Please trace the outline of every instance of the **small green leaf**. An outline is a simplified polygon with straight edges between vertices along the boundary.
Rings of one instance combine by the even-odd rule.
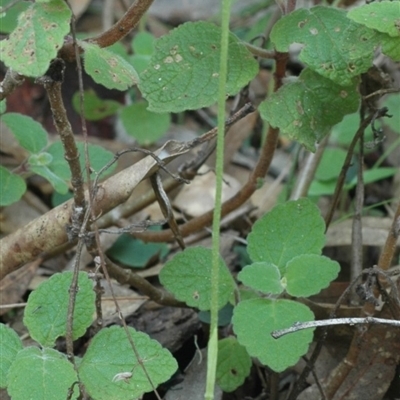
[[[4,114],[6,110],[6,99],[4,99],[0,101],[0,114]]]
[[[255,262],[260,261],[264,261],[278,266],[282,275],[284,275],[286,264],[293,258],[300,254],[320,254],[325,241],[325,224],[316,205],[312,203],[309,199],[304,198],[294,201],[290,201],[275,207],[255,223],[247,239],[248,243],[247,249],[250,257]]]
[[[98,97],[96,93],[92,88],[84,92],[83,108],[84,118],[89,121],[97,121],[112,115],[116,113],[122,106],[121,104],[116,101],[112,100],[104,100]],[[80,95],[77,91],[72,98],[72,103],[75,110],[79,115],[81,110],[80,103]]]
[[[358,109],[360,99],[355,80],[351,86],[343,87],[309,69],[304,69],[297,80],[295,80],[286,84],[260,104],[259,108],[261,117],[269,122],[272,126],[280,128],[283,133],[303,144],[307,149],[314,151],[316,142],[320,140],[329,132],[330,128],[342,120],[345,115],[354,112]]]
[[[251,359],[245,348],[239,344],[236,338],[230,337],[218,341],[218,356],[216,378],[217,383],[224,392],[231,392],[243,384],[246,377],[249,375],[252,363]]]
[[[51,154],[44,152],[37,154],[33,154],[29,157],[28,162],[28,163],[31,167],[36,166],[46,166],[50,164],[53,160],[53,158]]]
[[[49,167],[52,172],[63,180],[70,180],[71,176],[68,164],[64,157],[64,150],[61,142],[58,141],[51,144],[45,151],[53,156],[53,160]],[[89,153],[90,165],[93,170],[98,172],[103,167],[111,160],[115,157],[111,152],[106,150],[101,146],[89,144]],[[86,179],[84,155],[84,143],[78,141],[77,146],[80,156],[80,161],[82,170],[83,178]],[[109,174],[117,167],[113,165],[105,172],[103,176]]]
[[[51,60],[55,58],[64,41],[64,37],[69,31],[69,27],[71,12],[67,4],[62,0],[53,0],[45,4],[36,2],[18,16],[18,27],[12,32],[8,38],[0,42],[0,58],[8,67],[25,76],[38,77],[43,75],[47,70]]]
[[[32,338],[43,346],[53,346],[57,338],[66,334],[66,325],[69,297],[69,293],[72,277],[72,272],[56,273],[30,294],[25,310],[23,322],[27,327]],[[92,282],[84,272],[79,272],[78,289],[74,311],[73,338],[75,340],[83,335],[92,322],[92,318],[94,311],[94,305],[95,295]]]
[[[345,150],[338,148],[326,148],[322,156],[322,158],[316,172],[315,177],[317,180],[324,181],[329,181],[338,177],[340,173],[344,163],[347,153]]]
[[[352,9],[347,13],[347,17],[352,20],[367,27],[389,35],[393,37],[400,37],[400,3],[397,1],[381,1],[379,2],[374,2],[356,7]]]
[[[86,42],[82,42],[78,43],[84,48],[84,67],[86,72],[92,77],[94,81],[110,89],[117,89],[123,91],[137,84],[139,80],[137,73],[131,65],[121,57],[115,53],[109,51],[96,45]]]
[[[375,182],[384,179],[388,178],[394,175],[398,172],[398,168],[393,168],[385,167],[383,168],[374,168],[363,172],[363,178],[364,184],[367,184]],[[354,177],[349,183],[346,187],[349,188],[356,186],[357,182],[357,177]]]
[[[16,332],[12,329],[1,323],[0,324],[0,388],[4,388],[7,387],[7,380],[6,378],[10,367],[14,361],[16,357],[18,352],[23,349],[22,343],[19,337]]]
[[[348,86],[352,84],[353,78],[368,70],[371,66],[375,50],[379,43],[379,36],[373,31],[348,19],[345,11],[330,7],[317,6],[310,9],[301,8],[280,19],[274,26],[270,36],[278,51],[287,52],[291,43],[295,42],[304,44],[299,59],[321,75],[335,82],[339,85]]]
[[[244,345],[251,356],[256,357],[265,365],[277,372],[281,372],[298,361],[300,357],[306,353],[309,345],[313,337],[313,329],[302,330],[282,337],[278,339],[274,339],[270,334],[275,330],[290,327],[293,323],[314,320],[314,316],[308,307],[302,304],[289,300],[283,300],[253,299],[240,302],[235,308],[233,319],[233,328],[238,340],[240,344]]]
[[[318,293],[329,285],[337,276],[340,270],[340,265],[335,261],[323,256],[312,254],[303,254],[293,258],[293,259],[288,262],[285,275],[287,287],[286,288],[287,293],[292,296],[301,297],[307,297]]]
[[[48,139],[47,133],[41,125],[30,117],[17,113],[8,113],[1,116],[2,122],[9,128],[22,147],[31,153],[36,153],[42,150],[47,145]]]
[[[144,268],[152,258],[158,256],[159,258],[163,258],[168,254],[169,250],[168,246],[164,243],[146,243],[140,240],[132,238],[130,235],[125,234],[120,236],[117,240],[107,252],[108,256],[117,261],[124,264],[124,265],[136,268]]]
[[[72,364],[67,360],[66,356],[53,349],[48,348],[40,349],[36,347],[27,347],[20,351],[17,356],[9,371],[8,377],[8,392],[13,400],[39,399],[44,400],[65,400],[68,396],[68,391],[78,379]],[[72,399],[78,398],[79,393],[78,388],[75,388]]]
[[[98,400],[129,400],[139,398],[145,393],[153,390],[151,383],[156,387],[170,378],[177,368],[177,363],[168,350],[163,348],[157,341],[150,339],[148,335],[128,327],[129,333],[151,381],[147,377],[137,359],[123,327],[114,326],[110,328],[102,329],[92,340],[79,367],[79,376],[90,396]]]
[[[128,134],[136,139],[140,145],[148,145],[155,142],[165,134],[170,125],[170,114],[166,113],[160,113],[156,114],[147,110],[147,103],[143,102],[135,103],[124,108],[121,113],[120,116],[125,129]]]
[[[66,181],[52,171],[51,166],[41,165],[31,165],[30,170],[38,175],[39,175],[48,180],[57,192],[61,194],[66,194],[68,191],[68,185]]]
[[[147,32],[138,32],[135,36],[132,43],[132,47],[134,52],[130,59],[131,64],[133,65],[136,71],[140,74],[147,68],[150,62],[152,55],[154,51],[155,37]]]
[[[307,195],[312,196],[319,197],[325,195],[330,195],[334,193],[337,182],[336,178],[335,180],[327,181],[319,181],[315,180],[312,182]]]
[[[218,93],[221,29],[213,24],[203,21],[198,22],[189,22],[181,25],[156,41],[155,50],[150,61],[150,65],[141,75],[140,89],[149,103],[149,110],[157,112],[179,112],[184,110],[195,109],[208,106],[216,102]],[[258,73],[258,64],[253,56],[239,40],[236,36],[230,33],[229,42],[228,77],[226,90],[228,95],[234,95]]]
[[[159,276],[161,282],[167,290],[174,294],[177,299],[185,302],[191,307],[195,307],[201,310],[210,310],[211,288],[211,276],[212,254],[211,250],[203,247],[186,248],[183,252],[177,254],[174,258],[166,263]],[[219,308],[223,307],[228,301],[234,289],[234,283],[232,277],[223,260],[220,258],[219,269],[219,287],[218,300]]]
[[[16,27],[18,22],[18,18],[19,14],[26,10],[32,3],[25,1],[19,1],[13,4],[7,11],[0,14],[0,32],[7,34],[12,32]],[[9,3],[14,0],[1,0],[1,7],[9,6]]]
[[[6,206],[16,202],[22,197],[26,190],[26,184],[23,178],[17,175],[12,173],[8,170],[2,166],[0,166],[0,188],[1,186],[0,195],[0,206]]]
[[[400,114],[398,111],[400,108],[400,93],[398,94],[394,94],[386,97],[384,101],[383,102],[382,106],[386,107],[389,109],[388,114],[392,116],[391,118],[385,118],[384,123],[391,127],[396,133],[400,134]]]
[[[238,275],[238,279],[244,283],[245,285],[254,289],[265,293],[278,294],[282,293],[283,289],[281,283],[280,284],[281,277],[279,269],[277,266],[268,262],[257,262],[245,267]]]

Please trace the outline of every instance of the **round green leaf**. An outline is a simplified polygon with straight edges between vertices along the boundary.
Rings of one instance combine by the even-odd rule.
[[[211,277],[212,253],[210,249],[200,247],[186,248],[183,252],[179,253],[171,260],[166,263],[159,276],[161,283],[178,299],[185,302],[190,306],[203,310],[209,310],[211,297]],[[219,309],[227,303],[234,288],[234,283],[231,275],[223,260],[220,258],[219,269],[219,288],[218,299]]]
[[[282,275],[283,275],[288,261],[300,254],[320,254],[325,241],[325,224],[316,205],[312,203],[309,199],[304,198],[294,201],[290,201],[286,203],[275,207],[254,224],[252,230],[247,239],[248,243],[247,249],[250,257],[254,262],[265,261],[271,264],[278,266]]]
[[[61,336],[65,336],[70,287],[72,278],[72,272],[56,273],[48,280],[44,282],[34,291],[30,294],[25,310],[23,322],[27,327],[32,338],[43,346],[54,346],[56,339]],[[74,340],[82,336],[91,324],[93,315],[95,310],[94,306],[95,294],[92,288],[93,284],[85,272],[79,272],[78,289],[74,311],[73,330],[73,338]]]
[[[86,42],[80,42],[79,44],[85,49],[84,58],[84,67],[86,72],[92,77],[94,81],[110,89],[117,89],[123,91],[137,84],[139,80],[137,73],[133,67],[124,59],[115,53],[107,50],[96,45]]]
[[[51,60],[55,58],[58,51],[64,43],[64,38],[70,29],[70,23],[71,11],[67,4],[62,0],[53,0],[45,4],[36,2],[19,15],[17,28],[12,32],[8,38],[0,42],[0,58],[7,66],[22,75],[35,77],[42,76],[47,70]]]
[[[26,184],[23,178],[17,175],[12,173],[8,170],[2,166],[0,166],[0,188],[1,186],[0,195],[0,206],[6,206],[16,202],[22,197],[26,190]]]
[[[337,148],[326,148],[322,156],[322,158],[316,172],[315,177],[317,180],[324,181],[329,181],[333,179],[337,179],[340,173],[344,163],[347,153],[345,150]]]
[[[47,144],[48,138],[47,133],[41,125],[30,117],[17,113],[6,113],[1,118],[2,122],[9,128],[22,147],[31,153],[36,153],[42,150]]]
[[[270,37],[277,50],[284,52],[288,51],[290,44],[295,43],[305,44],[298,58],[319,74],[335,82],[339,85],[348,86],[352,84],[353,78],[368,70],[371,66],[375,50],[381,37],[371,30],[348,19],[345,11],[330,7],[317,6],[309,9],[301,8],[280,19],[273,27]]]
[[[97,400],[129,400],[138,398],[145,393],[153,390],[152,386],[137,359],[123,327],[114,326],[110,328],[102,329],[92,340],[79,367],[79,376],[90,396]],[[132,340],[154,387],[170,378],[177,368],[177,363],[168,350],[163,348],[157,341],[150,339],[148,335],[136,331],[132,328],[128,328]]]
[[[301,297],[307,297],[319,293],[322,289],[327,287],[337,276],[340,270],[340,265],[335,261],[323,256],[312,254],[304,254],[296,257],[289,261],[286,268],[285,278],[286,280],[286,292],[292,296]]]
[[[22,343],[19,337],[16,332],[12,329],[1,323],[0,324],[0,388],[4,388],[7,387],[7,381],[6,377],[10,367],[14,361],[16,357],[18,352],[23,349]]]
[[[195,109],[208,106],[216,102],[218,93],[221,29],[213,24],[201,21],[199,22],[189,22],[181,25],[156,41],[155,48],[148,68],[142,72],[139,87],[149,104],[149,110],[157,112],[178,112],[190,109]],[[228,79],[226,89],[229,95],[235,94],[253,78],[258,73],[258,65],[253,56],[239,40],[231,33],[229,39]]]
[[[265,293],[278,294],[282,293],[283,289],[280,281],[281,277],[279,270],[277,266],[268,262],[257,262],[245,267],[238,275],[238,279],[244,283],[245,285],[254,289]]]
[[[53,158],[51,154],[44,152],[37,154],[33,154],[29,157],[28,162],[31,167],[34,166],[46,166],[50,164],[52,162]]]
[[[170,114],[166,113],[159,113],[157,114],[147,110],[147,103],[143,102],[135,103],[124,108],[121,112],[120,116],[125,129],[128,134],[136,139],[140,145],[148,145],[155,142],[165,134],[170,125]]]
[[[121,104],[116,101],[112,100],[104,100],[98,97],[94,90],[90,89],[90,90],[85,91],[84,95],[83,106],[83,110],[84,118],[90,121],[97,121],[112,115],[116,113],[122,106]],[[79,92],[76,92],[72,99],[72,103],[75,110],[79,115],[81,113],[80,98]]]
[[[236,338],[230,337],[218,341],[218,356],[216,378],[217,383],[224,392],[231,392],[243,384],[246,377],[249,375],[252,363],[251,359],[245,348],[239,344]]]
[[[347,14],[348,18],[358,23],[387,34],[392,37],[400,37],[400,3],[397,1],[381,1],[379,2],[374,2],[356,7],[350,10]]]
[[[238,340],[240,344],[244,345],[251,356],[256,357],[265,365],[277,372],[281,372],[298,361],[300,357],[306,353],[313,336],[313,329],[308,329],[284,336],[278,339],[274,339],[270,334],[275,330],[290,327],[293,323],[314,320],[313,314],[307,306],[290,300],[271,300],[258,298],[240,302],[235,308],[233,319],[233,328]]]
[[[19,352],[9,371],[8,377],[8,392],[13,400],[39,399],[42,400],[65,400],[68,396],[68,391],[78,379],[72,364],[67,359],[64,355],[55,350],[48,348],[40,349],[36,347],[27,347]],[[71,399],[78,398],[79,393],[76,387]]]
[[[7,105],[6,107],[6,99],[4,99],[0,101],[0,114],[1,114],[5,113]]]
[[[281,128],[282,132],[301,143],[311,151],[315,151],[315,143],[321,140],[329,131],[331,127],[341,121],[346,114],[353,113],[358,109],[360,96],[357,90],[357,83],[355,79],[349,86],[342,86],[306,68],[297,79],[286,84],[260,104],[259,108],[261,117],[269,122],[272,126]]]

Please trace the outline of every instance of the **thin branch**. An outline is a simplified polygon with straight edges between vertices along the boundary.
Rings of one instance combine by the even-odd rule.
[[[9,68],[7,71],[5,76],[3,80],[0,84],[0,101],[4,100],[5,98],[19,86],[23,83],[25,78],[21,75],[14,71]]]
[[[291,327],[284,329],[272,331],[271,335],[274,339],[278,339],[283,336],[287,334],[296,332],[301,330],[319,327],[339,325],[349,325],[351,326],[359,324],[380,324],[389,325],[400,328],[400,321],[379,318],[371,317],[364,318],[341,318],[324,320],[316,321],[302,322],[294,323]]]

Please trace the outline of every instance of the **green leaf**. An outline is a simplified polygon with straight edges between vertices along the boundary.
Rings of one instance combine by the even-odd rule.
[[[46,166],[50,164],[53,160],[53,158],[51,154],[44,152],[37,154],[33,154],[29,157],[28,162],[28,163],[31,167],[40,166]]]
[[[136,71],[140,74],[146,69],[150,62],[151,56],[154,52],[155,37],[147,32],[138,32],[133,39],[132,46],[134,53],[131,57],[130,60]]]
[[[307,297],[319,293],[322,289],[327,287],[337,276],[340,270],[340,265],[335,261],[323,256],[312,254],[303,254],[293,258],[293,259],[288,262],[284,279],[286,280],[286,292],[292,296],[301,297]]]
[[[152,386],[136,358],[126,333],[122,327],[114,326],[110,328],[102,329],[92,340],[79,367],[79,376],[90,396],[98,400],[129,400],[139,398],[142,394],[153,390]],[[155,387],[169,379],[177,368],[177,363],[168,350],[163,348],[157,341],[150,339],[148,335],[129,327],[128,330],[149,377]]]
[[[400,61],[400,41],[398,37],[391,37],[388,35],[384,34],[380,34],[380,41],[382,48],[382,52],[389,57],[394,61]]]
[[[0,114],[4,114],[6,110],[6,99],[4,99],[0,101]]]
[[[359,113],[354,113],[345,116],[342,121],[334,126],[331,133],[330,139],[333,143],[338,145],[347,147],[352,142],[353,138],[359,127],[360,123],[360,118]],[[365,131],[365,141],[373,141],[373,136],[371,126],[368,126]]]
[[[42,345],[50,347],[54,345],[57,338],[66,334],[66,325],[69,297],[69,293],[72,277],[72,272],[56,273],[51,278],[39,285],[39,287],[30,294],[25,310],[23,322],[27,327],[32,338]],[[94,305],[95,295],[92,282],[84,272],[80,272],[78,282],[79,289],[77,293],[74,312],[73,335],[74,340],[82,336],[85,332],[87,328],[92,322],[92,318],[94,311]]]
[[[18,353],[15,361],[11,366],[8,377],[8,392],[13,400],[39,399],[42,400],[65,400],[68,396],[68,391],[78,379],[72,364],[67,360],[66,356],[53,349],[48,348],[40,349],[36,347],[27,347]],[[79,392],[76,387],[71,399],[78,399]]]
[[[10,367],[14,361],[16,357],[18,352],[23,349],[22,343],[19,337],[16,332],[12,329],[1,323],[0,324],[0,388],[5,388],[7,385],[7,380],[6,378]]]
[[[165,134],[170,125],[170,113],[162,113],[156,114],[147,110],[147,103],[143,102],[135,103],[124,108],[121,112],[120,116],[125,129],[128,134],[136,139],[140,145],[148,145],[155,142]]]
[[[303,144],[307,149],[314,151],[316,142],[322,139],[329,131],[331,127],[341,121],[346,114],[353,113],[358,109],[360,96],[357,90],[355,80],[351,86],[343,87],[308,69],[304,69],[298,78],[286,84],[260,104],[259,109],[261,117],[266,120],[274,127],[279,127],[283,133]]]
[[[265,293],[278,294],[282,293],[283,289],[280,281],[281,277],[279,269],[276,265],[268,262],[257,262],[245,267],[238,275],[238,279],[244,283],[245,285],[254,289]]]
[[[325,195],[330,195],[334,193],[337,182],[336,178],[335,180],[327,181],[319,181],[315,180],[312,182],[308,192],[308,196],[314,196],[319,197]]]
[[[89,121],[97,121],[112,115],[116,113],[122,106],[121,104],[116,101],[112,100],[104,100],[98,97],[96,93],[92,88],[84,92],[83,109],[84,118]],[[76,92],[72,99],[72,103],[75,110],[79,115],[81,113],[80,98],[79,92]]]
[[[385,167],[381,168],[374,168],[363,172],[363,180],[365,185],[371,183],[384,179],[388,178],[394,175],[398,172],[398,168],[394,168]],[[356,186],[357,182],[357,177],[354,177],[346,186],[348,189],[353,187]]]
[[[68,191],[68,185],[65,180],[52,171],[51,166],[41,165],[31,165],[30,170],[38,175],[42,176],[43,178],[47,179],[57,192],[61,194],[66,194]]]
[[[213,24],[201,21],[199,22],[189,22],[181,25],[156,41],[155,50],[151,58],[150,65],[141,75],[140,89],[149,103],[149,110],[157,112],[177,112],[209,106],[216,102],[218,93],[221,29]],[[239,40],[234,35],[230,34],[229,41],[228,80],[226,84],[227,95],[234,95],[258,73],[258,64],[253,56]]]
[[[71,179],[70,169],[64,157],[64,150],[61,142],[58,141],[51,144],[45,151],[53,156],[53,160],[49,167],[50,170],[56,175],[65,181]],[[89,152],[90,166],[94,171],[98,171],[114,158],[114,156],[111,152],[106,150],[101,146],[89,144]],[[80,156],[80,163],[84,180],[86,180],[84,153],[84,143],[78,141],[77,146]],[[108,175],[117,167],[113,164],[103,175]]]
[[[367,27],[389,35],[393,37],[400,37],[400,1],[382,1],[380,2],[374,2],[354,8],[347,13],[347,17],[352,20]]]
[[[1,186],[0,195],[0,206],[6,206],[16,202],[22,197],[26,190],[26,184],[23,178],[17,175],[12,173],[8,170],[2,166],[0,166],[0,188]]]
[[[44,129],[41,124],[37,122],[30,117],[17,113],[8,113],[1,116],[2,121],[11,131],[22,147],[31,153],[36,153],[42,150],[47,145],[48,139],[47,133]]]
[[[379,43],[379,36],[373,31],[348,19],[345,11],[330,7],[317,6],[310,9],[301,8],[280,19],[273,27],[270,37],[277,50],[284,52],[288,51],[290,45],[294,42],[304,44],[299,59],[315,71],[339,85],[348,86],[352,84],[353,78],[368,70],[371,66],[375,50]]]
[[[130,64],[117,54],[93,44],[86,42],[78,42],[84,48],[84,67],[86,72],[92,77],[94,81],[110,89],[116,89],[123,91],[137,84],[139,80],[138,74]]]
[[[253,299],[240,302],[235,308],[233,319],[233,328],[238,340],[240,344],[244,345],[251,356],[256,357],[265,365],[277,372],[281,372],[298,361],[300,357],[306,353],[309,345],[313,337],[313,329],[308,329],[284,336],[278,339],[274,339],[270,334],[275,330],[290,327],[293,323],[314,320],[313,314],[307,306],[290,300],[283,300]]]
[[[244,347],[238,343],[237,338],[229,337],[218,341],[218,355],[216,377],[217,383],[224,392],[231,392],[243,384],[246,377],[249,375],[252,363],[251,359]]]
[[[64,37],[69,31],[69,27],[71,12],[67,4],[62,0],[53,0],[48,3],[40,3],[36,2],[18,16],[18,27],[12,32],[8,38],[0,42],[0,58],[7,66],[22,75],[35,77],[42,76],[47,70],[51,60],[55,58],[64,41]]]
[[[20,1],[11,6],[7,11],[0,14],[0,32],[7,34],[11,32],[16,28],[19,14],[26,10],[30,5],[32,3],[25,1]],[[12,0],[1,0],[0,5],[3,7],[8,6]]]
[[[211,298],[211,276],[212,254],[211,250],[203,247],[186,248],[183,252],[177,254],[174,258],[166,263],[159,276],[161,283],[179,300],[186,302],[190,307],[194,307],[203,310],[209,310]],[[218,300],[219,308],[223,307],[228,301],[234,289],[234,283],[230,273],[223,260],[220,258],[219,267],[219,287]]]
[[[309,199],[304,198],[294,201],[290,201],[284,204],[278,205],[256,222],[247,238],[248,244],[247,250],[253,262],[262,261],[278,266],[282,276],[284,274],[288,261],[300,254],[320,254],[325,241],[325,224],[316,205],[312,203]]]
[[[317,180],[324,181],[329,181],[338,177],[340,173],[344,163],[347,153],[347,152],[342,149],[338,148],[326,148],[322,156],[322,158],[316,172],[315,177]]]
[[[388,114],[393,116],[390,118],[386,118],[384,121],[385,124],[391,127],[396,133],[400,134],[400,114],[398,111],[400,108],[400,92],[399,94],[395,94],[387,96],[383,102],[382,106],[387,108],[389,109]]]
[[[163,258],[168,254],[169,250],[168,246],[164,243],[146,243],[140,240],[132,238],[129,234],[122,234],[107,252],[108,256],[124,265],[136,268],[143,268],[148,264],[150,260],[158,255],[160,259]]]

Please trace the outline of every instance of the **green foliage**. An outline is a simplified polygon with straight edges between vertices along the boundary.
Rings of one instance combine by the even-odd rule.
[[[0,32],[5,33],[9,33],[13,31],[16,27],[18,22],[18,15],[25,11],[29,7],[31,3],[26,1],[20,1],[16,3],[5,12],[0,15]],[[3,7],[8,6],[12,0],[1,0],[0,5]]]
[[[177,112],[209,106],[216,102],[218,93],[218,83],[220,55],[220,40],[221,32],[220,28],[210,23],[202,22],[189,22],[181,25],[166,35],[156,40],[155,45],[155,51],[151,58],[149,67],[141,73],[141,82],[138,86],[149,103],[149,110],[157,112]],[[234,35],[230,33],[229,42],[229,53],[227,93],[231,95],[235,94],[255,76],[258,70],[258,65],[251,54],[245,47]]]
[[[391,118],[389,118],[385,119],[385,124],[389,125],[394,131],[400,135],[400,114],[398,111],[400,108],[400,94],[392,94],[394,95],[387,96],[384,101],[382,105],[386,107],[388,107]]]
[[[301,356],[305,354],[313,337],[313,330],[305,330],[296,332],[278,339],[274,339],[271,334],[274,330],[286,328],[297,322],[309,321],[314,319],[313,313],[305,305],[289,300],[272,300],[259,298],[249,300],[241,301],[235,308],[232,322],[234,330],[240,344],[244,345],[250,355],[259,359],[263,364],[267,365],[276,372],[282,372],[288,367],[295,364]]]
[[[129,235],[125,234],[120,236],[107,253],[109,257],[127,266],[138,268],[144,268],[152,258],[157,257],[158,256],[161,260],[168,254],[169,250],[168,246],[164,243],[146,243],[138,239],[134,239]]]
[[[25,310],[23,321],[29,331],[31,337],[43,346],[52,347],[58,337],[65,336],[69,294],[69,290],[72,278],[72,272],[67,272],[60,274],[55,274],[48,280],[44,282],[29,296],[28,303]],[[88,327],[92,322],[92,318],[94,311],[94,304],[95,294],[92,288],[92,282],[88,277],[86,273],[80,272],[78,282],[79,290],[77,293],[74,314],[73,336],[74,340],[82,336]]]
[[[20,350],[10,368],[7,378],[8,384],[8,392],[13,400],[39,399],[48,400],[52,399],[57,400],[66,400],[69,390],[77,380],[77,376],[72,364],[68,361],[66,356],[55,350],[48,348],[40,349],[36,347],[28,347]],[[76,399],[79,393],[76,387],[71,398]]]
[[[10,367],[15,360],[17,353],[23,348],[22,343],[15,331],[0,322],[0,388],[4,388],[7,386],[7,382],[6,378]]]
[[[79,374],[89,394],[97,400],[127,400],[139,398],[146,392],[152,391],[152,386],[133,353],[132,347],[123,327],[114,326],[100,331],[92,341],[79,367]],[[137,349],[140,357],[152,383],[156,387],[161,383],[169,379],[177,368],[177,363],[168,350],[161,347],[158,342],[149,338],[146,334],[136,331],[132,328],[128,328],[129,334]]]
[[[155,37],[151,34],[147,32],[138,32],[133,39],[132,46],[134,53],[130,58],[130,62],[138,73],[140,74],[146,69],[150,62],[152,55],[154,51]]]
[[[0,195],[0,206],[6,206],[18,201],[22,197],[26,190],[26,184],[23,178],[11,172],[2,166],[0,166],[0,182],[1,186]]]
[[[250,357],[244,347],[238,343],[237,339],[233,337],[229,337],[218,341],[218,348],[217,383],[225,392],[230,392],[242,385],[246,377],[249,375],[252,362]]]
[[[159,113],[157,114],[152,112],[147,109],[147,103],[143,102],[139,102],[128,106],[123,109],[120,114],[121,120],[126,131],[129,135],[135,138],[140,145],[148,145],[158,140],[166,133],[170,125],[170,114],[166,113]]]
[[[8,38],[0,42],[0,58],[7,66],[22,75],[36,77],[43,75],[49,67],[50,61],[56,57],[57,52],[63,44],[65,35],[69,32],[69,23],[71,12],[67,4],[62,0],[53,0],[47,3],[42,3],[36,2],[19,15],[17,27],[12,32]]]
[[[116,113],[122,106],[121,104],[113,100],[104,100],[98,97],[94,90],[90,89],[84,92],[83,109],[83,114],[84,118],[90,121],[96,121],[112,115]],[[81,114],[80,103],[80,98],[79,91],[73,95],[72,102],[74,108],[77,113]]]
[[[356,88],[357,84],[356,80],[344,86],[321,76],[306,67],[298,78],[285,84],[280,90],[273,94],[259,106],[261,117],[269,122],[272,126],[280,128],[282,132],[301,143],[310,150],[314,152],[316,142],[320,141],[328,132],[331,127],[341,121],[345,115],[357,111],[359,104],[359,95]]]
[[[166,263],[159,276],[162,284],[180,300],[186,302],[189,306],[204,310],[210,310],[211,284],[211,278],[210,280],[212,257],[211,250],[201,247],[186,248],[183,252],[179,253],[171,260]],[[219,287],[218,300],[219,308],[223,307],[228,301],[234,289],[234,283],[229,271],[221,258],[220,260],[219,269]]]
[[[90,43],[81,41],[79,44],[85,49],[84,58],[84,67],[86,72],[92,77],[94,81],[110,89],[117,89],[123,91],[138,83],[139,79],[138,75],[134,68],[123,58],[113,52]]]

